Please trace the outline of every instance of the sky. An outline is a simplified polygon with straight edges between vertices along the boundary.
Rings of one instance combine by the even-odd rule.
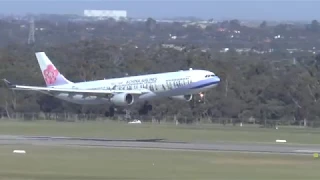
[[[144,18],[148,17],[158,18],[186,17],[191,16],[206,19],[214,18],[215,19],[229,19],[233,18],[243,20],[305,20],[310,21],[314,19],[320,19],[320,13],[318,13],[320,5],[320,0],[309,1],[307,0],[301,1],[277,0],[270,1],[256,0],[247,1],[239,0],[186,0],[146,0],[142,1],[134,0],[0,0],[0,14],[24,14],[28,13],[67,14],[77,14],[82,15],[84,9],[111,10],[126,10],[129,17],[138,18]]]

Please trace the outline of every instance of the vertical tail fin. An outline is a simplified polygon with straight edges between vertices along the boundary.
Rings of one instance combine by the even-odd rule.
[[[71,84],[73,82],[71,82],[64,77],[56,68],[52,62],[50,60],[45,53],[46,52],[37,52],[35,54],[39,64],[42,74],[47,86],[54,86],[67,84]]]

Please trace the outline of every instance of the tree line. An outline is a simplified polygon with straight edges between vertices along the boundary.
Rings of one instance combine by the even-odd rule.
[[[146,111],[143,103],[137,104],[129,108],[133,117],[148,115],[161,119],[166,116],[189,117],[184,121],[193,122],[203,118],[230,118],[245,121],[255,118],[258,123],[271,122],[275,121],[290,124],[297,124],[304,120],[315,123],[319,122],[319,112],[320,85],[319,80],[320,56],[305,54],[294,54],[274,52],[267,54],[255,54],[251,53],[241,54],[231,51],[224,53],[213,51],[202,51],[198,48],[192,47],[187,48],[182,51],[170,48],[162,48],[160,44],[155,44],[147,48],[138,48],[129,43],[124,45],[110,44],[102,40],[92,40],[48,47],[34,47],[15,44],[0,49],[0,78],[6,78],[14,83],[41,86],[45,84],[34,54],[37,51],[45,51],[61,73],[70,80],[75,82],[117,77],[174,71],[191,68],[196,69],[205,69],[215,72],[221,79],[221,83],[215,88],[206,93],[204,100],[199,102],[198,96],[192,101],[187,103],[177,100],[162,99],[148,102],[153,106],[152,111]],[[34,92],[12,91],[7,89],[2,82],[1,86],[0,107],[1,114],[9,114],[15,112],[74,113],[80,113],[103,114],[108,117],[108,106],[81,106],[62,101],[49,96]]]

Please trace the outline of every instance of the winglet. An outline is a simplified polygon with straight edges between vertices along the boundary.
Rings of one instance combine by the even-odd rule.
[[[11,83],[11,82],[6,79],[3,79],[4,82],[8,88],[14,88],[15,86],[15,85]]]

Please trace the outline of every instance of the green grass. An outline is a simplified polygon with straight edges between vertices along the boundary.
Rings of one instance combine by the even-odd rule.
[[[6,120],[8,121],[0,121],[0,134],[21,135],[57,136],[95,137],[102,138],[131,138],[162,138],[177,141],[187,141],[210,142],[225,141],[248,142],[261,142],[274,143],[276,139],[286,139],[288,143],[313,144],[320,144],[320,129],[300,128],[290,128],[280,127],[279,130],[254,127],[234,127],[230,125],[225,127],[217,125],[177,125],[141,124],[140,125],[132,124],[109,122],[66,122],[44,121],[23,122]]]
[[[56,180],[118,180],[131,180],[135,179],[150,180],[156,179],[161,180],[225,180],[282,180],[286,179],[295,180],[318,180],[320,176],[320,160],[315,159],[311,156],[283,155],[232,153],[206,152],[192,152],[156,150],[103,149],[99,148],[54,147],[43,146],[0,146],[0,179],[21,180],[45,180],[49,179]],[[12,154],[13,149],[25,149],[27,154]]]

